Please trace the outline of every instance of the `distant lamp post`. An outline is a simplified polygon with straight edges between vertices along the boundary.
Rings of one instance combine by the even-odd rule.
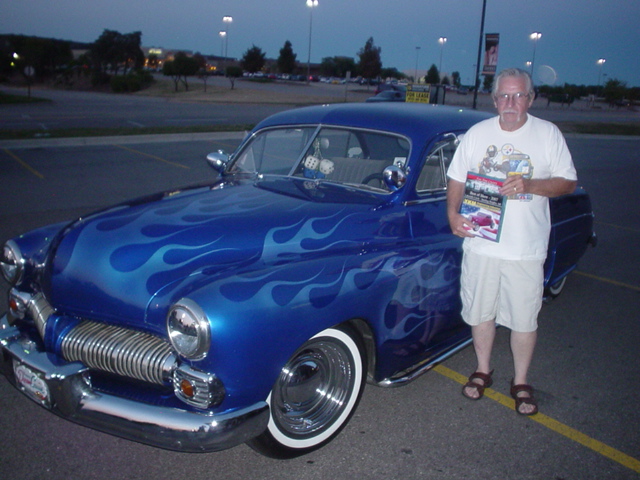
[[[310,9],[310,22],[309,33],[308,52],[307,71],[307,75],[306,82],[309,83],[310,79],[310,65],[311,49],[312,31],[312,27],[313,9],[318,6],[318,0],[306,0],[306,4]]]
[[[530,36],[530,38],[534,41],[533,54],[532,60],[530,63],[530,73],[533,80],[534,70],[534,66],[536,53],[536,49],[537,41],[541,38],[542,34],[539,32],[533,32]]]
[[[226,58],[224,52],[225,42],[227,34],[227,32],[225,31],[221,31],[220,30],[219,35],[221,39],[221,58],[223,58],[223,64],[226,63]]]
[[[414,81],[415,83],[419,83],[418,74],[418,62],[419,52],[421,48],[420,46],[416,46],[416,61],[414,77]]]
[[[603,66],[607,59],[601,58],[596,62],[599,67],[598,81],[597,84],[597,90],[600,90],[600,88],[602,73]]]
[[[444,45],[447,41],[447,38],[445,37],[440,37],[438,40],[438,41],[440,45],[440,57],[439,72],[441,75],[442,71],[442,67],[443,49]]]
[[[223,23],[226,24],[225,35],[224,34],[225,40],[225,51],[224,55],[225,59],[225,65],[228,55],[228,41],[230,24],[231,24],[233,20],[232,16],[223,16]]]

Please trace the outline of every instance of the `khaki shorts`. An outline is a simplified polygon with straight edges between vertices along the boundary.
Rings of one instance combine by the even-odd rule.
[[[461,282],[462,316],[465,322],[472,326],[495,319],[496,323],[517,332],[532,332],[537,330],[537,318],[542,304],[544,275],[543,268],[545,260],[521,261],[506,260],[465,252],[463,256]]]

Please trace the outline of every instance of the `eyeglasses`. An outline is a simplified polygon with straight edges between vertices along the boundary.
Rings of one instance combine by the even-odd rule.
[[[530,98],[530,94],[522,92],[518,92],[513,94],[499,94],[495,95],[496,101],[500,103],[507,103],[510,99],[516,102],[522,102]]]

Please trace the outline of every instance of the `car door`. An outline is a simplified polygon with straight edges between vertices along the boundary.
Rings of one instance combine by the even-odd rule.
[[[462,252],[460,239],[451,234],[446,213],[446,171],[459,142],[455,135],[444,135],[424,156],[415,186],[418,198],[406,205],[415,247],[405,253],[410,267],[401,277],[394,301],[390,305],[394,310],[392,315],[387,314],[387,320],[394,317],[394,328],[401,329],[405,334],[403,343],[396,352],[416,357],[418,359],[434,357],[468,339],[470,331],[460,316],[461,304],[459,293],[459,281]]]

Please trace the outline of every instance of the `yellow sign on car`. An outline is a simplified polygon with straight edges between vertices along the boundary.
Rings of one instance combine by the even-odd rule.
[[[406,91],[406,102],[423,103],[430,103],[430,92],[431,84],[408,84]]]

